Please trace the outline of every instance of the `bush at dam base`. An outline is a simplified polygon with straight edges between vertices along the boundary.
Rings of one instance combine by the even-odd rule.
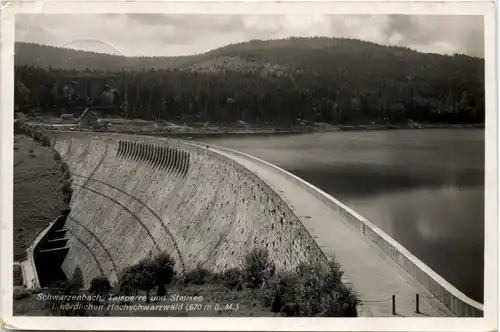
[[[297,267],[296,271],[286,274],[275,280],[273,286],[274,294],[272,306],[275,311],[280,307],[280,311],[288,316],[293,316],[314,317],[318,316],[327,317],[357,317],[357,307],[360,303],[359,298],[350,286],[343,284],[341,280],[342,272],[338,264],[331,260],[326,266],[318,263],[306,264],[302,264]]]
[[[214,273],[205,268],[197,267],[183,276],[176,276],[168,270],[176,263],[164,253],[152,258],[148,258],[125,270],[119,283],[110,290],[109,280],[104,276],[96,278],[90,283],[94,286],[86,292],[77,286],[82,284],[79,273],[75,271],[73,279],[56,283],[51,289],[17,299],[14,310],[18,315],[30,315],[36,304],[43,309],[46,315],[59,316],[160,316],[168,317],[185,316],[221,317],[226,316],[254,317],[273,316],[296,317],[357,317],[356,307],[360,302],[354,291],[341,282],[342,272],[336,262],[330,261],[327,265],[315,264],[302,264],[292,271],[267,273],[272,263],[267,259],[266,250],[258,248],[248,253],[240,269],[232,268],[222,272]],[[249,274],[263,276],[259,287],[249,278]],[[107,286],[97,288],[97,284]]]
[[[150,304],[150,293],[153,288],[157,287],[157,295],[160,295],[164,291],[167,284],[171,284],[173,282],[175,275],[175,269],[174,271],[175,261],[167,253],[163,252],[153,258],[147,258],[142,260],[137,264],[126,268],[118,282],[121,295],[129,296],[140,291],[146,292],[146,302]]]

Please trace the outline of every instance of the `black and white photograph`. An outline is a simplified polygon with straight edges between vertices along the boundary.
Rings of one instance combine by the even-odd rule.
[[[404,13],[304,11],[254,13],[238,11],[149,12],[75,11],[69,13],[19,10],[2,24],[11,27],[13,40],[2,51],[2,139],[9,140],[9,151],[2,150],[2,164],[10,163],[2,178],[3,228],[11,230],[2,251],[3,271],[2,292],[9,290],[9,320],[2,308],[5,328],[25,328],[13,322],[43,317],[76,319],[65,328],[89,329],[91,318],[121,322],[120,329],[128,329],[123,318],[163,318],[154,329],[173,329],[167,318],[275,318],[293,330],[293,318],[341,318],[347,325],[361,318],[392,318],[408,330],[436,318],[472,318],[455,328],[465,328],[486,320],[497,329],[497,159],[496,123],[492,57],[496,40],[489,40],[493,14],[478,2],[476,12],[457,14],[443,10]],[[241,329],[253,329],[249,319]]]

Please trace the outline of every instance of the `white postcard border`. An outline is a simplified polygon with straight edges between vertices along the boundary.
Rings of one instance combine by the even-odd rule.
[[[245,2],[241,1],[225,2],[200,1],[196,2],[133,1],[77,1],[11,2],[2,4],[1,23],[1,108],[0,116],[1,152],[0,177],[2,193],[0,197],[1,229],[1,294],[2,328],[14,329],[75,330],[231,330],[260,331],[280,330],[297,331],[311,330],[324,331],[340,330],[361,331],[489,331],[498,330],[498,147],[497,88],[495,4],[491,2],[444,1],[440,2],[421,1],[417,2],[401,1],[352,1],[348,2],[332,1],[291,1],[269,2],[265,1]],[[177,318],[105,317],[80,318],[76,317],[32,317],[12,316],[13,210],[13,139],[14,53],[14,17],[16,13],[37,14],[90,13],[149,13],[232,14],[371,14],[484,15],[485,47],[486,120],[485,139],[485,237],[484,318],[359,318],[353,319],[331,318]]]

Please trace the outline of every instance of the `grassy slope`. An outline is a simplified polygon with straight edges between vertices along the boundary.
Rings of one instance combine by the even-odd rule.
[[[60,182],[61,176],[51,150],[30,138],[22,135],[15,135],[14,140],[14,216],[14,261],[21,260],[25,257],[25,251],[33,241],[38,234],[42,230],[59,215],[62,200],[60,190]]]

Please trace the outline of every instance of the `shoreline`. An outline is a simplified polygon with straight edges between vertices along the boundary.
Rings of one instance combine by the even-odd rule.
[[[322,127],[312,125],[294,129],[286,128],[257,128],[259,127],[245,129],[231,128],[224,128],[219,130],[201,129],[190,127],[178,129],[165,130],[151,129],[138,126],[134,130],[134,124],[130,124],[130,128],[125,127],[115,128],[78,127],[78,124],[52,124],[48,123],[27,121],[28,124],[51,130],[63,130],[105,132],[138,135],[144,135],[162,137],[180,137],[189,139],[192,138],[215,137],[242,136],[263,136],[286,135],[297,135],[328,132],[359,131],[415,130],[440,129],[485,129],[485,124],[391,124],[379,125],[375,124],[361,125],[326,125]],[[105,122],[106,118],[101,120]]]
[[[440,129],[485,129],[484,124],[471,124],[457,125],[437,124],[435,125],[406,126],[400,125],[366,125],[344,126],[333,126],[325,128],[308,128],[291,130],[289,129],[262,129],[240,130],[210,131],[206,130],[190,131],[176,131],[120,130],[94,129],[93,131],[118,133],[127,134],[136,134],[161,137],[179,137],[186,138],[223,137],[234,136],[238,137],[251,136],[264,136],[287,135],[299,135],[316,133],[333,132],[358,131],[376,131],[399,130],[417,130]]]

